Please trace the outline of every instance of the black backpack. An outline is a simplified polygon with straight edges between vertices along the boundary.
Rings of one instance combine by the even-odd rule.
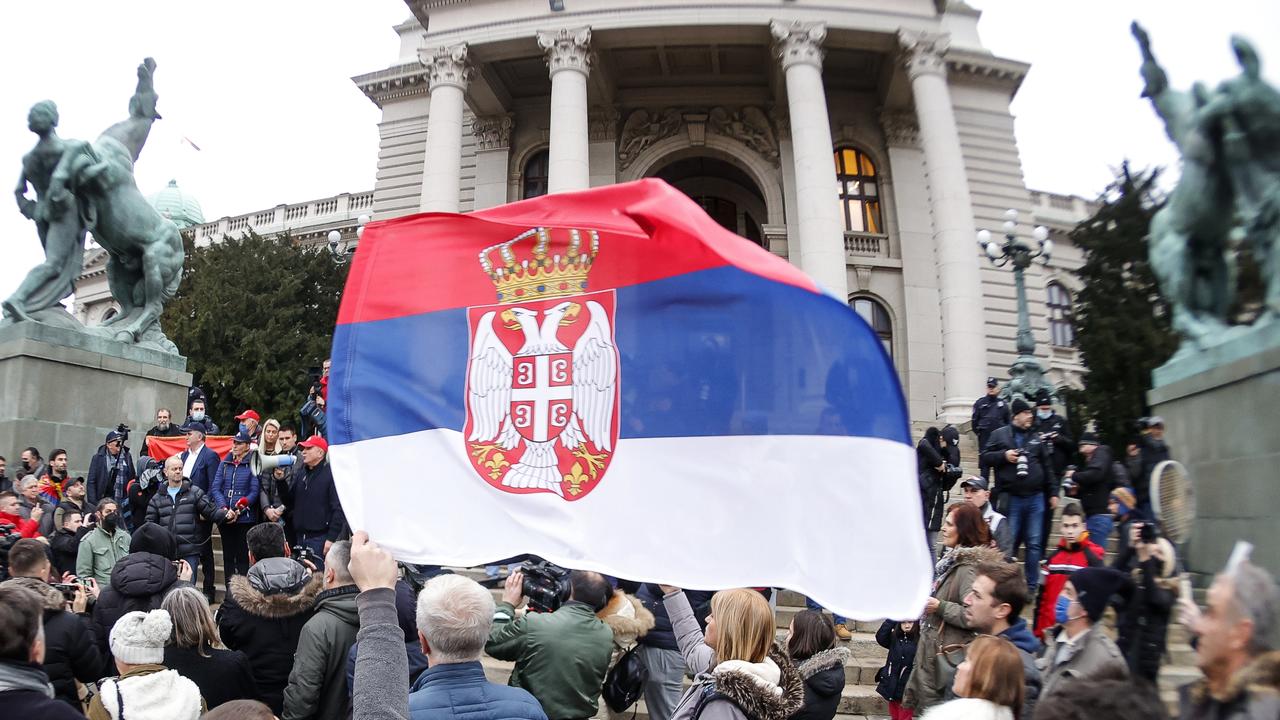
[[[621,713],[636,703],[641,696],[649,676],[648,670],[637,653],[640,645],[636,644],[626,651],[606,674],[602,689],[602,696],[609,709],[616,713]]]

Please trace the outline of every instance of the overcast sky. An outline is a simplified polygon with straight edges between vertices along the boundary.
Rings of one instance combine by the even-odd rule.
[[[158,61],[156,80],[161,114],[137,167],[138,184],[149,195],[174,178],[201,201],[207,220],[374,186],[379,112],[349,80],[350,76],[384,68],[396,60],[398,45],[392,26],[409,16],[403,0],[222,0],[218,2],[46,0],[37,3],[4,2],[0,12],[0,65],[7,75],[0,98],[0,178],[18,178],[21,158],[36,139],[25,128],[29,105],[46,97],[59,103],[62,136],[89,139],[125,116],[138,62],[148,54]],[[1112,168],[1127,156],[1139,165],[1170,164],[1177,160],[1149,106],[1140,98],[1139,55],[1128,33],[1128,21],[1138,17],[1151,31],[1156,52],[1178,88],[1197,80],[1216,82],[1237,72],[1227,41],[1231,32],[1244,32],[1261,49],[1266,76],[1280,85],[1280,3],[1275,0],[1219,0],[1210,4],[1161,0],[969,0],[985,11],[979,28],[985,44],[997,54],[1033,64],[1013,106],[1025,177],[1030,188],[1094,197],[1110,181]],[[7,297],[42,255],[33,225],[20,216],[7,191],[0,202],[0,297]],[[182,141],[185,136],[202,149],[198,152]]]

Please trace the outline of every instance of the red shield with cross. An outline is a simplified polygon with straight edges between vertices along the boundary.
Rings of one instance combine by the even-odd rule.
[[[516,431],[527,440],[545,442],[558,436],[568,425],[573,409],[573,358],[571,352],[514,356],[510,414]]]

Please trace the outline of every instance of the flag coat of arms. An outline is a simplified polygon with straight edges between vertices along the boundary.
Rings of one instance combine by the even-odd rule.
[[[911,617],[924,605],[931,575],[907,416],[897,376],[874,331],[841,300],[828,295],[789,263],[720,227],[686,196],[656,179],[540,198],[464,215],[433,213],[368,224],[354,259],[335,328],[329,400],[330,459],[347,518],[407,562],[475,565],[529,552],[568,567],[694,588],[771,586],[795,589],[850,618]]]

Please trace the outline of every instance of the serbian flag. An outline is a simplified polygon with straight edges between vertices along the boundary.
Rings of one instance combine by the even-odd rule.
[[[692,588],[772,586],[799,590],[835,612],[855,618],[914,617],[924,605],[931,578],[908,419],[896,374],[875,332],[841,299],[830,297],[792,265],[718,225],[685,195],[656,179],[528,200],[467,215],[428,213],[367,225],[349,274],[333,342],[328,424],[332,468],[347,518],[406,562],[472,566],[528,552],[563,566]]]

